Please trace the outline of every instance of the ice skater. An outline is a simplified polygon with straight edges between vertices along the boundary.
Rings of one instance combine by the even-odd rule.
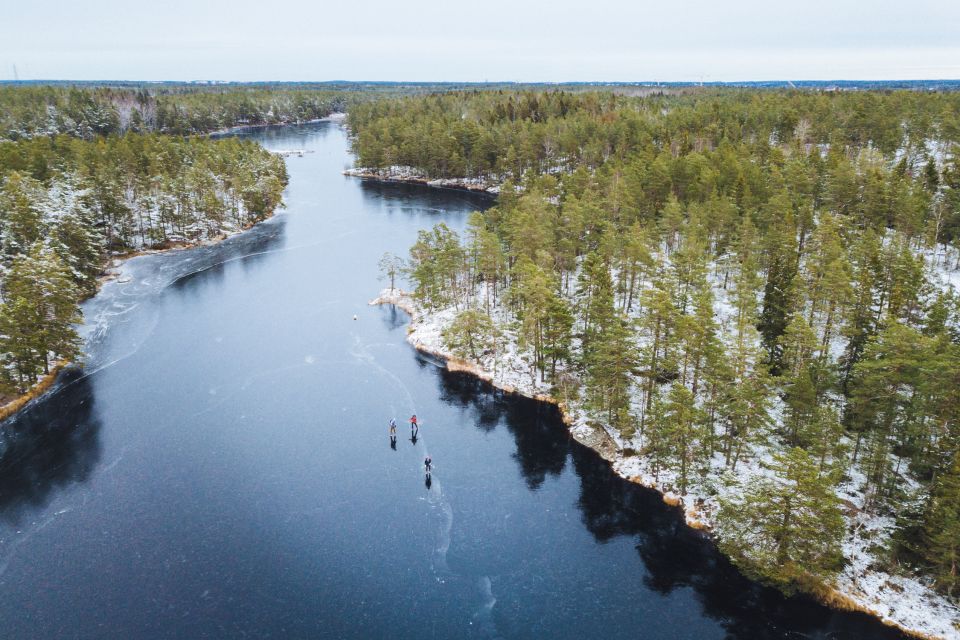
[[[425,473],[427,477],[431,477],[432,467],[432,458],[428,455],[424,461]]]
[[[411,432],[411,438],[415,439],[418,434],[418,420],[416,414],[413,414],[409,420],[410,424]]]

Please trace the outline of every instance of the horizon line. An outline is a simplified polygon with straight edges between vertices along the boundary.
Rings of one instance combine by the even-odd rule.
[[[312,79],[284,80],[259,79],[255,80],[193,79],[163,79],[159,80],[106,78],[88,79],[54,78],[0,79],[0,84],[81,83],[178,84],[221,84],[225,85],[278,84],[395,84],[428,85],[458,84],[471,85],[563,85],[632,86],[682,85],[699,86],[739,84],[782,83],[824,84],[837,83],[960,83],[960,77],[954,78],[933,78],[911,79],[900,78],[866,79],[861,78],[799,79],[778,78],[774,79],[702,80],[567,80],[560,81],[538,80],[418,80],[335,79],[323,80]]]

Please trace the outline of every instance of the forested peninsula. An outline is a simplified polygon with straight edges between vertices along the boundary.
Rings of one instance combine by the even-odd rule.
[[[255,92],[153,95],[144,90],[21,87],[0,89],[0,292],[0,398],[6,401],[28,394],[4,407],[6,415],[20,407],[23,402],[52,381],[57,364],[77,359],[82,348],[73,325],[80,321],[79,301],[93,294],[108,262],[137,252],[212,241],[266,219],[280,207],[287,178],[284,160],[254,143],[234,138],[214,139],[179,135],[274,118],[312,118],[327,115],[334,107],[328,96]]]
[[[947,92],[706,89],[633,98],[612,92],[512,91],[459,92],[372,102],[352,106],[348,119],[359,173],[395,179],[474,181],[497,187],[497,206],[473,216],[463,238],[442,224],[421,233],[406,259],[386,254],[380,264],[391,285],[377,301],[401,304],[413,314],[411,341],[424,350],[445,354],[504,388],[553,399],[564,407],[573,435],[603,451],[620,474],[658,489],[684,509],[689,522],[711,530],[719,545],[746,573],[788,591],[808,591],[837,606],[861,609],[921,636],[960,638],[960,304],[960,94]],[[409,294],[392,287],[403,275],[413,288]]]

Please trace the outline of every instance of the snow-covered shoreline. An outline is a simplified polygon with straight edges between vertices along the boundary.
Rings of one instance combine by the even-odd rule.
[[[124,283],[123,267],[128,261],[141,256],[169,253],[219,244],[229,238],[245,232],[274,217],[281,207],[277,207],[269,216],[258,222],[241,227],[220,228],[218,235],[194,241],[181,241],[169,242],[166,247],[158,248],[141,249],[110,257],[104,261],[101,275],[97,277],[96,290],[89,296],[80,300],[81,303],[98,295],[105,284],[115,280]],[[48,375],[44,376],[22,394],[16,396],[0,406],[0,422],[4,422],[45,396],[53,388],[57,378],[64,369],[79,363],[67,360],[60,360]]]
[[[589,419],[585,410],[576,406],[567,406],[550,396],[548,384],[538,382],[523,359],[508,345],[497,364],[469,362],[453,355],[444,345],[441,332],[454,319],[455,309],[426,314],[409,294],[399,289],[385,289],[369,305],[392,304],[406,312],[411,317],[406,340],[416,349],[444,360],[448,369],[468,372],[503,390],[558,405],[572,437],[610,462],[613,469],[619,476],[659,491],[666,503],[682,508],[688,526],[708,531],[712,536],[717,503],[715,496],[699,495],[692,491],[685,496],[676,493],[671,474],[651,472],[649,461],[627,450],[619,435],[594,419]],[[880,535],[895,525],[891,518],[870,516],[856,510],[850,516],[850,526],[843,548],[847,564],[833,584],[824,584],[821,593],[813,594],[833,608],[861,611],[917,637],[960,640],[960,609],[916,579],[872,569],[875,559],[868,549]],[[844,489],[855,503],[858,496],[855,477]]]
[[[323,122],[340,122],[344,121],[346,117],[346,113],[340,112],[333,112],[326,117],[300,121],[296,121],[273,123],[249,124],[244,124],[236,125],[219,129],[198,135],[213,137],[217,137],[228,136],[240,132],[265,128],[298,125],[313,124]]]
[[[433,179],[411,167],[403,166],[391,166],[383,169],[358,167],[344,170],[342,175],[380,181],[424,185],[439,188],[459,189],[496,195],[500,191],[499,182],[477,178],[449,178]]]

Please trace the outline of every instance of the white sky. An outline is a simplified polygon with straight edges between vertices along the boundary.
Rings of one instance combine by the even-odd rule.
[[[521,0],[393,0],[313,0],[0,0],[0,79],[13,78],[14,64],[21,79],[252,80],[595,81],[718,81],[784,79],[960,79],[960,0],[636,0],[525,1]]]

